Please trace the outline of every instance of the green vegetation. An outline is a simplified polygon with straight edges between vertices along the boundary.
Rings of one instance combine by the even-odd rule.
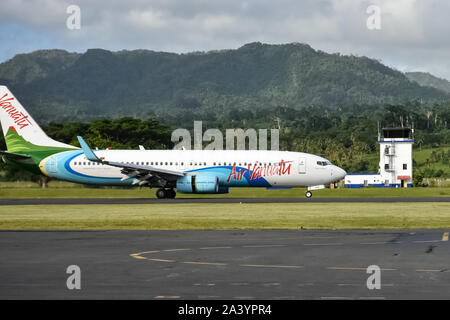
[[[429,73],[423,72],[406,72],[405,74],[408,79],[412,81],[417,82],[419,85],[427,87],[433,87],[442,91],[450,93],[450,82],[444,79],[440,78],[434,76]]]
[[[306,44],[294,43],[282,45],[271,45],[259,43],[249,43],[236,50],[227,50],[178,54],[143,50],[112,52],[100,49],[91,49],[82,54],[66,52],[62,50],[45,50],[19,55],[10,60],[0,64],[0,83],[8,85],[34,116],[36,120],[61,122],[78,121],[88,121],[102,117],[115,118],[127,116],[142,118],[157,116],[161,119],[185,117],[185,113],[218,114],[226,117],[233,108],[242,111],[259,111],[263,109],[274,109],[278,107],[296,109],[312,106],[328,106],[334,109],[344,106],[398,104],[414,101],[429,103],[448,101],[449,93],[430,87],[424,87],[410,80],[402,73],[386,66],[374,59],[336,53],[330,54],[312,48]]]
[[[0,229],[150,229],[154,230],[161,229],[293,229],[307,228],[322,229],[370,229],[425,228],[450,228],[450,203],[383,203],[343,204],[339,203],[327,204],[302,204],[198,204],[166,205],[96,205],[4,206],[0,207]]]
[[[421,174],[425,177],[446,178],[450,178],[450,147],[444,147],[440,148],[434,148],[419,150],[414,150],[413,153],[414,165],[416,173]]]
[[[4,182],[0,183],[0,198],[155,198],[155,189],[151,190],[147,188],[121,189],[123,188],[91,188],[83,187],[79,185],[55,181],[49,182],[49,187],[44,189],[39,188],[37,184],[20,182]],[[373,188],[349,189],[344,188],[334,189],[325,189],[314,191],[313,198],[320,197],[431,197],[450,196],[450,183],[447,187],[435,188]],[[279,189],[269,190],[265,188],[231,188],[229,194],[197,195],[199,194],[177,194],[177,198],[256,198],[281,198],[304,197],[305,188]]]

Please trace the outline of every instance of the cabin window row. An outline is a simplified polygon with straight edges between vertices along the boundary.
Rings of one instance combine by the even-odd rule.
[[[235,165],[242,166],[242,165],[247,166],[247,165],[272,166],[272,163],[251,163],[243,162],[245,163],[239,162],[240,163],[232,162],[213,162],[214,166],[218,165],[219,166],[223,165],[226,166],[231,166]],[[153,165],[178,166],[178,162],[120,162],[123,164],[147,165],[153,166]],[[87,165],[104,165],[103,163],[87,161],[75,161],[74,164],[75,166],[80,165],[86,166]],[[191,162],[189,166],[199,166],[203,165],[205,166],[208,164],[205,162]],[[273,165],[281,165],[281,163],[273,163]],[[184,167],[184,162],[181,162],[180,165]],[[286,163],[283,163],[283,166],[286,166]]]

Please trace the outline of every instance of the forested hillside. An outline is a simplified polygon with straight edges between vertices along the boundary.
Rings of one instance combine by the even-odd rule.
[[[441,90],[445,92],[450,93],[450,82],[447,80],[433,76],[432,74],[424,72],[406,72],[405,74],[408,79],[412,81],[416,82],[422,86],[431,87]]]
[[[227,113],[232,109],[251,111],[284,107],[298,110],[303,107],[321,106],[334,108],[351,105],[401,104],[412,101],[437,102],[450,99],[448,94],[434,88],[424,87],[412,82],[402,73],[387,67],[376,60],[365,57],[347,56],[318,51],[305,44],[270,45],[258,43],[250,43],[238,49],[184,54],[178,54],[141,50],[112,52],[100,49],[92,49],[83,54],[71,53],[61,50],[49,50],[19,55],[0,65],[0,82],[7,85],[29,110],[37,120],[46,122],[76,120],[83,121],[101,117],[116,118],[125,116],[140,117],[155,116],[161,118],[186,112],[197,112],[201,114],[206,112]]]

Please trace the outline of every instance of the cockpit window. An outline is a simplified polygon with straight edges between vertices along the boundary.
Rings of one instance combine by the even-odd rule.
[[[329,161],[317,161],[317,165],[324,166],[331,165],[331,162]]]

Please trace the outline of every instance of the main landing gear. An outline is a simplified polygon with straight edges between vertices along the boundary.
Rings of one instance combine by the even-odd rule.
[[[305,195],[307,198],[311,198],[312,196],[312,192],[310,191],[306,191]]]
[[[174,199],[176,195],[176,193],[174,189],[167,189],[161,188],[156,191],[156,195],[158,199],[168,198],[170,199]]]

